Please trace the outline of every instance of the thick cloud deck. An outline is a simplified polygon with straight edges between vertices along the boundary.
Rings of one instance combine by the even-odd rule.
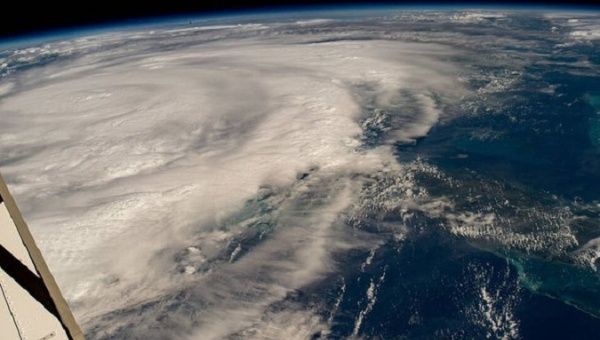
[[[204,261],[224,250],[237,230],[216,232],[215,228],[265,186],[288,187],[297,181],[297,174],[314,168],[332,178],[353,172],[375,171],[395,162],[387,147],[360,150],[361,124],[360,86],[368,85],[378,106],[389,107],[400,90],[412,90],[423,102],[423,114],[397,134],[406,140],[424,135],[440,115],[429,96],[444,88],[456,88],[455,67],[439,60],[452,52],[446,48],[436,45],[371,40],[306,43],[267,38],[231,39],[222,42],[195,44],[195,35],[187,38],[190,45],[162,51],[161,45],[171,32],[158,32],[139,43],[127,35],[114,37],[124,44],[104,50],[101,39],[95,50],[16,78],[17,86],[2,99],[2,152],[9,155],[3,167],[25,208],[50,263],[82,322],[97,315],[124,308],[182,287],[190,278],[178,274],[171,253],[193,246],[198,238],[206,249],[196,248]],[[330,228],[350,197],[349,193],[324,200],[324,210],[316,209],[306,217],[287,217],[272,240],[252,251],[247,262],[217,265],[195,281],[209,289],[215,277],[228,276],[224,294],[235,294],[227,304],[237,304],[236,283],[261,266],[273,266],[272,281],[240,318],[218,332],[235,330],[260,316],[260,309],[284,296],[285,292],[311,282],[328,269],[328,252],[334,248]],[[275,253],[300,241],[307,243],[306,249],[298,250],[298,259],[283,259]],[[197,271],[193,262],[185,269],[190,273]],[[212,318],[226,317],[214,311]]]

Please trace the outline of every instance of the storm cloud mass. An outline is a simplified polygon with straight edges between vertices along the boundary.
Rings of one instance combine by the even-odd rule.
[[[93,35],[2,52],[0,64],[0,165],[64,293],[89,338],[200,339],[243,338],[280,339],[328,337],[346,288],[347,258],[364,256],[356,270],[364,272],[381,249],[401,249],[406,239],[423,228],[416,220],[430,219],[430,227],[476,243],[481,240],[490,250],[509,249],[595,268],[596,244],[582,242],[569,227],[575,213],[560,200],[542,207],[522,202],[500,184],[461,184],[424,159],[399,155],[398,147],[414,145],[435,127],[460,118],[492,94],[516,85],[531,59],[495,54],[480,56],[471,44],[493,49],[509,44],[533,52],[540,44],[528,31],[519,37],[483,30],[483,36],[468,36],[476,25],[502,21],[506,13],[462,13],[392,14],[380,17],[247,20],[138,29]],[[519,290],[516,284],[490,288],[485,267],[470,267],[477,285],[476,294],[483,304],[461,309],[475,324],[508,338],[518,336],[519,321],[513,316]],[[461,206],[452,193],[427,189],[418,182],[425,177],[457,189],[461,185],[495,192],[501,211]],[[350,336],[361,336],[365,320],[377,302],[377,292],[394,270],[387,265],[366,284],[364,305],[352,317]],[[327,284],[337,287],[332,301],[298,297]],[[504,73],[493,70],[482,76],[480,63],[506,65]],[[433,18],[455,29],[435,31],[424,17]],[[581,44],[582,38],[564,33],[557,44]],[[569,27],[566,17],[544,18]],[[485,106],[500,107],[505,104],[493,97]],[[597,304],[579,306],[593,314]]]

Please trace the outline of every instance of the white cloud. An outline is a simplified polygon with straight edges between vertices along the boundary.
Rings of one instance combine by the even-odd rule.
[[[109,332],[130,319],[104,323],[98,316],[184,290],[198,309],[198,323],[183,331],[213,334],[215,338],[253,327],[275,338],[291,329],[269,330],[259,322],[268,306],[332,270],[331,253],[342,248],[362,245],[348,241],[336,225],[339,215],[354,201],[357,181],[351,174],[398,167],[387,145],[365,151],[359,148],[362,113],[358,86],[368,84],[373,90],[374,101],[383,108],[397,109],[394,96],[402,90],[411,90],[423,111],[392,134],[392,139],[406,141],[425,135],[441,116],[431,94],[454,96],[461,93],[454,66],[437,58],[455,53],[443,46],[385,41],[343,41],[315,44],[295,44],[270,38],[239,39],[197,44],[193,37],[177,48],[161,48],[170,33],[156,30],[134,44],[127,44],[127,35],[112,35],[79,40],[69,47],[72,59],[17,75],[21,84],[0,101],[3,168],[54,273],[79,318],[88,329],[98,326]],[[243,209],[245,200],[256,196],[266,184],[280,195],[276,231],[246,254],[242,243],[220,263],[218,259],[245,229],[242,224],[224,226],[231,215]],[[321,195],[312,210],[299,212],[293,201],[307,191]],[[188,257],[181,272],[177,271],[176,254],[187,249],[199,250]],[[319,169],[307,184],[297,184],[297,172]],[[301,318],[308,329],[320,328],[322,323],[310,314]],[[290,316],[275,314],[270,322],[286,323]],[[294,189],[287,197],[281,193]]]

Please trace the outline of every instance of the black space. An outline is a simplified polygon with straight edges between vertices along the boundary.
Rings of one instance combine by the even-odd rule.
[[[582,6],[600,9],[600,4],[596,1],[514,1],[510,0],[493,2],[464,0],[456,2],[446,1],[373,1],[369,2],[350,0],[342,1],[330,0],[326,1],[306,0],[302,1],[250,0],[243,1],[213,0],[178,0],[135,2],[129,2],[112,0],[98,1],[54,1],[34,2],[18,0],[12,0],[9,6],[5,5],[1,12],[0,21],[0,38],[7,38],[59,29],[65,29],[88,25],[92,25],[123,21],[133,22],[151,17],[171,16],[176,15],[215,14],[249,10],[294,8],[308,6],[362,5],[377,4],[391,5],[430,6],[440,5],[449,6],[458,6],[462,8],[489,6],[507,6],[518,5],[525,6],[532,5],[540,7],[567,6]]]

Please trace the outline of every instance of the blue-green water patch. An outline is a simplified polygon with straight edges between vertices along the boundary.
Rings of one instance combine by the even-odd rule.
[[[560,300],[566,303],[574,306],[596,317],[600,317],[600,281],[598,272],[594,271],[589,268],[563,263],[556,261],[546,261],[542,259],[530,256],[524,256],[516,253],[507,255],[511,262],[518,270],[520,283],[533,292],[549,296]]]
[[[595,116],[590,117],[589,124],[589,135],[591,143],[596,146],[600,148],[600,94],[589,94],[585,96],[586,101],[596,110]]]

